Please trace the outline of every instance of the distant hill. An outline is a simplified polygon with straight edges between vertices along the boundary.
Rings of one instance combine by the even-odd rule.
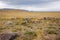
[[[8,9],[4,8],[6,9],[0,9],[0,17],[5,17],[9,18],[14,17],[20,17],[18,18],[23,17],[23,18],[26,17],[35,17],[39,18],[44,17],[60,17],[60,12],[30,12],[26,10],[14,9]]]
[[[2,8],[4,9],[0,9],[0,11],[12,10],[23,11],[28,11],[26,10],[22,10],[24,9],[19,10],[21,9],[17,9],[7,8]]]

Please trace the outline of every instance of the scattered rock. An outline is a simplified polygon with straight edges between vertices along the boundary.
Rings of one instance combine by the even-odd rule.
[[[52,34],[53,35],[49,35],[45,36],[45,40],[56,40],[56,35]]]
[[[7,21],[7,25],[12,26],[13,24],[13,22],[11,21]]]
[[[27,17],[25,18],[26,22],[29,22],[31,18]]]

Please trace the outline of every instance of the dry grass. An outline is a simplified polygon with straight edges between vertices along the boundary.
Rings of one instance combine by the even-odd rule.
[[[19,36],[15,40],[56,40],[58,35],[60,35],[60,12],[26,12],[26,11],[19,11],[19,10],[10,10],[8,11],[8,10],[2,10],[2,11],[0,10],[0,33],[3,33],[3,32],[17,32]],[[29,17],[27,20],[26,17]],[[56,17],[58,17],[56,18]],[[28,20],[29,19],[29,20]],[[60,38],[60,37],[59,37]],[[60,40],[60,39],[59,40]]]
[[[33,17],[34,19],[34,17],[38,18],[47,17],[60,17],[60,12],[30,12],[18,10],[0,10],[0,17],[9,17],[7,18],[11,17],[9,18],[14,17],[19,17],[17,18],[23,17],[21,18],[28,17]]]

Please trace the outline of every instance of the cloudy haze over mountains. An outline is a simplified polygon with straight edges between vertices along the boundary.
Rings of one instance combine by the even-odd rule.
[[[0,0],[0,9],[5,8],[9,8],[18,9],[22,9],[32,11],[60,11],[60,0]]]

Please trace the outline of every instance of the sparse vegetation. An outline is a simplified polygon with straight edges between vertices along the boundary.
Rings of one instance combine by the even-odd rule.
[[[38,13],[33,12],[33,14],[31,13],[31,15],[30,14],[28,14],[28,12],[23,12],[23,13],[21,12],[23,14],[19,15],[18,11],[17,14],[15,12],[12,12],[12,14],[11,13],[9,14],[9,13],[8,14],[2,14],[2,17],[0,17],[0,32],[4,33],[3,32],[17,32],[18,33],[19,37],[17,37],[17,39],[14,40],[45,40],[45,38],[44,38],[45,36],[50,35],[54,36],[57,35],[56,38],[57,38],[58,35],[60,35],[60,19],[58,15],[57,18],[55,18],[54,14],[52,18],[51,14],[48,14],[47,16],[49,16],[49,17],[44,17],[44,15],[42,13],[43,17],[40,17],[41,15],[39,14],[39,12]],[[45,13],[45,16],[46,16],[47,13]],[[24,15],[24,13],[26,13],[26,15]],[[11,18],[9,18],[12,15],[12,17]],[[56,12],[55,15],[57,15]],[[51,35],[54,34],[54,35]],[[50,38],[47,38],[50,39]],[[27,15],[29,15],[27,16]],[[24,16],[22,17],[22,16]],[[30,16],[28,17],[28,16]],[[30,13],[30,12],[29,13]],[[34,14],[35,13],[35,14]],[[14,14],[15,14],[15,15]],[[59,14],[58,14],[59,15]],[[3,16],[4,15],[4,16]],[[32,15],[33,15],[33,16]],[[26,18],[27,17],[27,18]],[[49,36],[48,36],[49,37]],[[58,40],[59,40],[59,39]]]
[[[59,26],[60,27],[58,24],[58,21],[60,20],[54,18],[49,18],[49,19],[45,17],[44,18],[42,18],[42,20],[39,19],[39,20],[37,19],[37,21],[36,22],[34,18],[29,19],[26,23],[26,19],[25,18],[12,18],[12,19],[5,19],[5,18],[4,19],[0,19],[0,22],[1,23],[0,26],[2,26],[2,27],[0,27],[0,33],[3,30],[4,31],[4,28],[2,28],[2,27],[5,27],[8,31],[11,31],[11,32],[18,32],[18,34],[21,34],[22,33],[22,35],[25,35],[23,36],[24,38],[22,38],[23,40],[33,40],[35,38],[37,40],[37,36],[40,35],[42,37],[42,34],[41,35],[36,33],[35,31],[37,30],[43,31],[43,29],[44,29],[44,31],[46,34],[51,34],[52,35],[52,34],[56,34],[56,35],[60,34],[58,32],[60,32],[58,29],[59,29],[57,26]],[[32,20],[34,19],[34,24]],[[21,35],[17,39],[20,38]],[[9,26],[7,27],[7,25]],[[11,27],[13,25],[13,27]],[[42,28],[42,29],[39,29]],[[44,36],[44,33],[43,33]],[[29,21],[31,21],[29,22]],[[40,22],[38,23],[38,22]],[[52,23],[52,22],[54,22]],[[8,23],[6,24],[6,23]],[[44,27],[46,27],[44,28]],[[46,28],[48,28],[46,29]],[[21,32],[19,33],[19,32]],[[56,20],[57,20],[57,21]],[[50,22],[50,23],[49,23]],[[48,23],[48,24],[47,23]],[[60,23],[59,24],[60,24]],[[57,30],[58,30],[58,31]],[[20,40],[20,39],[19,39]]]

